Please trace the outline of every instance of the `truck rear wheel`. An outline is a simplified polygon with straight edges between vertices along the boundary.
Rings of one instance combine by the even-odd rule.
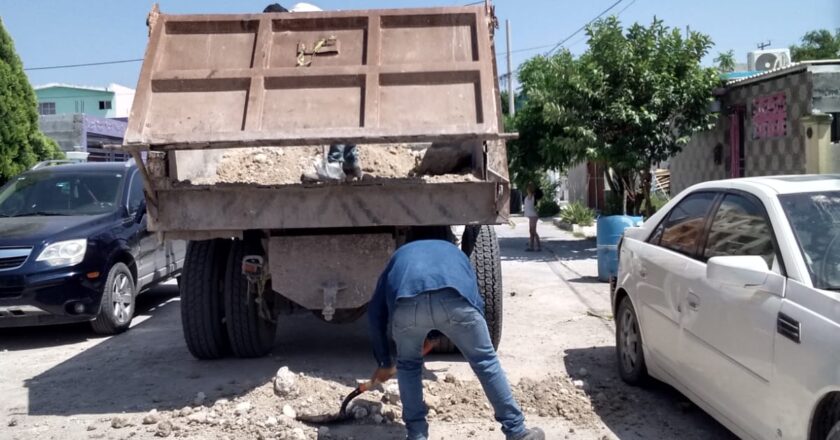
[[[240,240],[234,240],[229,255],[225,280],[224,299],[227,331],[231,347],[235,356],[243,358],[261,357],[267,354],[274,345],[277,324],[273,317],[267,317],[260,310],[262,306],[258,301],[259,297],[256,288],[252,287],[249,293],[249,282],[242,272],[242,258],[252,253],[259,253],[254,249],[250,249],[247,243]],[[262,300],[266,300],[275,294],[267,287]],[[266,304],[264,309],[270,313],[273,309],[270,304]]]
[[[464,231],[461,246],[464,253],[468,255],[477,276],[479,291],[485,303],[484,314],[493,347],[497,349],[501,339],[503,310],[502,303],[503,299],[501,261],[500,249],[494,227],[487,225],[468,225]],[[435,351],[439,353],[453,353],[458,350],[447,338],[441,337]]]
[[[224,319],[224,307],[222,293],[224,269],[227,258],[228,242],[221,240],[208,240],[206,241],[192,241],[188,244],[180,286],[181,312],[183,332],[188,349],[193,356],[199,359],[216,359],[226,356],[230,350]]]

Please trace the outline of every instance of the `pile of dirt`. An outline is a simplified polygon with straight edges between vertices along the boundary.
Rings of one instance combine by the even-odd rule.
[[[337,379],[317,378],[293,373],[284,367],[279,370],[274,382],[262,385],[241,396],[221,397],[212,402],[202,393],[190,398],[184,408],[168,411],[153,410],[141,417],[117,416],[110,421],[111,428],[117,430],[131,430],[144,429],[147,433],[158,437],[283,439],[288,440],[344,439],[326,426],[309,425],[296,420],[297,415],[314,415],[335,414],[342,400],[353,388]],[[547,417],[561,417],[580,427],[596,426],[597,419],[589,399],[582,389],[567,377],[551,377],[540,381],[524,379],[514,386],[514,393],[525,413]],[[450,374],[437,380],[424,381],[424,397],[429,408],[429,420],[449,422],[476,420],[493,421],[493,412],[478,381],[460,381]],[[351,423],[360,425],[401,424],[402,409],[395,380],[380,391],[371,391],[354,400],[348,410],[352,417]]]
[[[217,166],[216,179],[209,183],[241,183],[271,185],[279,185],[299,183],[303,173],[313,171],[315,161],[322,157],[322,149],[318,147],[263,147],[250,149],[239,149],[227,152]]]
[[[359,157],[363,172],[374,177],[383,178],[403,178],[413,176],[415,168],[421,162],[426,149],[418,149],[405,145],[367,145],[359,147]]]
[[[580,427],[597,427],[598,416],[594,411],[589,397],[582,389],[578,388],[566,377],[550,377],[544,380],[523,379],[513,387],[513,393],[525,413],[547,417],[561,417]],[[475,381],[461,382],[449,377],[442,381],[425,383],[425,398],[430,410],[430,418],[449,422],[474,418],[492,419],[493,412],[479,383]]]
[[[233,150],[226,152],[216,167],[216,175],[208,178],[193,179],[191,183],[199,185],[209,185],[220,183],[253,184],[270,186],[300,184],[302,175],[315,172],[316,164],[323,162],[324,147],[263,147]],[[424,156],[428,150],[428,144],[372,144],[358,147],[361,166],[366,179],[384,179],[419,178],[435,183],[467,181],[477,180],[472,175],[459,172],[451,174],[437,175],[424,175],[439,173],[425,172],[428,161],[424,162]],[[435,171],[448,164],[437,164]]]

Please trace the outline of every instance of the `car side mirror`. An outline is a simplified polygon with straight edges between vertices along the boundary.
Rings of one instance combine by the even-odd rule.
[[[765,284],[771,272],[765,260],[759,256],[720,256],[711,258],[707,262],[706,276],[709,280],[726,285],[731,285],[741,287],[753,287],[760,286]]]
[[[147,208],[145,199],[142,199],[134,215],[134,221],[137,223],[141,223],[143,218],[147,212]]]

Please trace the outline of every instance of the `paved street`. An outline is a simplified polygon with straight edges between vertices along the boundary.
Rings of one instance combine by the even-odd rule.
[[[368,375],[374,366],[368,345],[364,320],[342,327],[321,322],[306,313],[283,320],[273,354],[265,359],[200,362],[189,356],[182,339],[177,288],[170,283],[141,297],[139,315],[129,333],[104,339],[94,336],[85,325],[0,330],[0,424],[3,438],[153,438],[154,429],[140,424],[143,415],[154,408],[163,413],[190,405],[197,392],[205,393],[209,402],[222,397],[233,400],[267,384],[280,366],[287,366],[294,372],[347,385]],[[513,384],[530,379],[548,387],[571,379],[585,381],[573,416],[564,417],[541,409],[539,396],[524,407],[530,424],[542,426],[550,439],[576,438],[589,439],[729,439],[732,435],[673,389],[661,384],[643,390],[626,387],[615,374],[613,333],[607,285],[596,281],[595,241],[580,240],[546,222],[539,226],[545,245],[542,253],[525,252],[528,223],[516,218],[516,227],[497,227],[502,248],[505,297],[505,322],[499,357]],[[503,437],[485,408],[478,407],[473,414],[452,421],[432,420],[432,439],[499,439]],[[329,438],[400,439],[403,432],[400,424],[377,426],[354,424],[332,428]],[[476,382],[468,366],[458,356],[432,356],[426,367],[433,378],[451,374],[470,387]],[[114,430],[110,420],[116,415],[124,415],[133,426]],[[187,430],[176,433],[193,439],[215,436]],[[281,402],[257,400],[256,405],[276,406]]]

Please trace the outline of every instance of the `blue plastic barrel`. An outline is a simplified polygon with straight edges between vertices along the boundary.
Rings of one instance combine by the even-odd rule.
[[[633,226],[642,221],[642,217],[618,215],[614,216],[599,217],[597,221],[597,235],[596,239],[597,249],[598,279],[603,282],[607,282],[612,277],[617,275],[618,265],[618,258],[617,245],[625,229]]]

